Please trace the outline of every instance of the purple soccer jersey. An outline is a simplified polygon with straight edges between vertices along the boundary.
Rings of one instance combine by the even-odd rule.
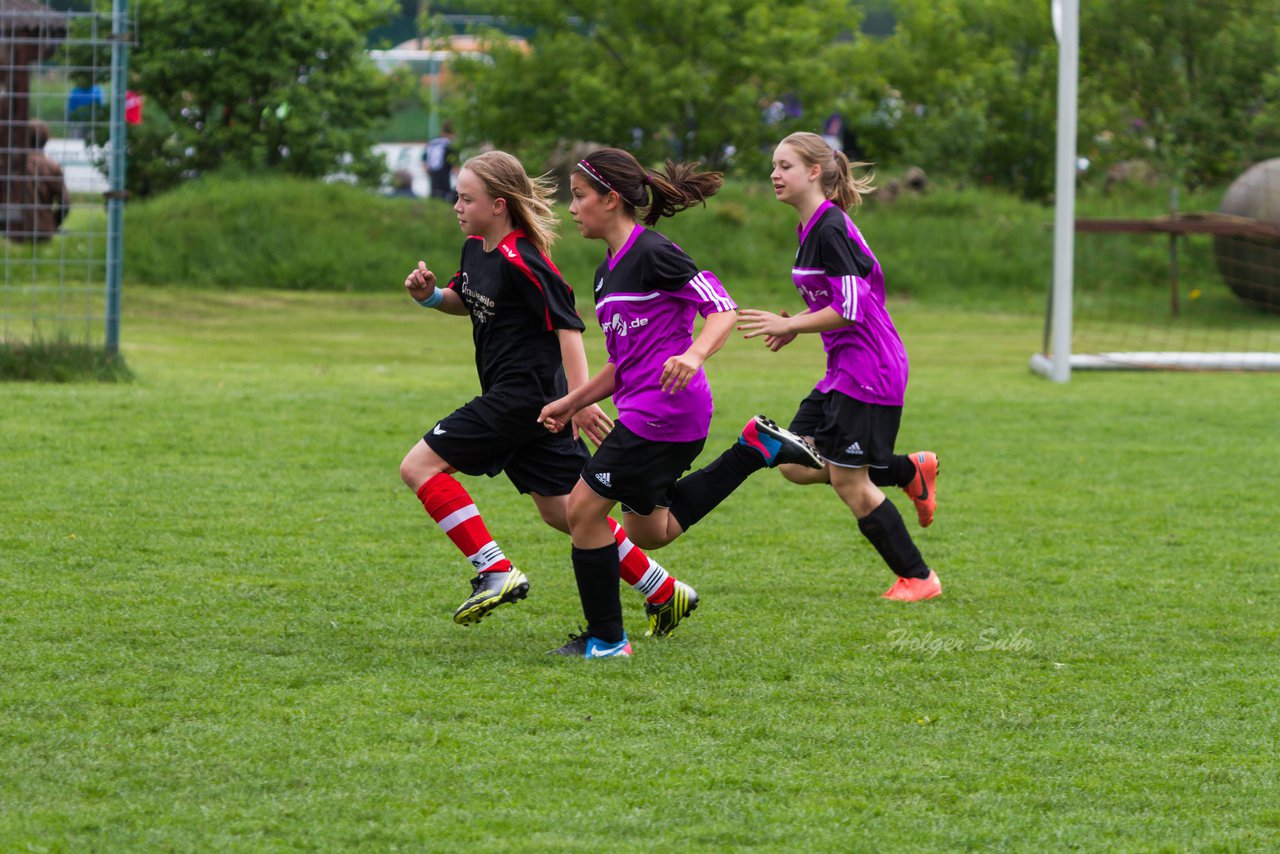
[[[908,361],[905,348],[886,308],[884,279],[881,267],[852,220],[830,201],[824,202],[805,225],[798,229],[800,243],[792,273],[793,281],[812,313],[830,306],[854,324],[820,333],[827,356],[827,372],[815,387],[820,392],[836,391],[866,403],[902,407],[908,375]]]
[[[609,360],[615,368],[614,402],[620,422],[633,432],[650,441],[687,442],[707,437],[713,406],[711,390],[704,371],[700,369],[684,389],[674,394],[662,391],[660,381],[664,365],[670,357],[684,353],[692,344],[695,315],[737,310],[736,305],[714,274],[700,269],[682,250],[661,234],[637,225],[620,251],[598,266],[595,277],[596,314],[604,334]]]

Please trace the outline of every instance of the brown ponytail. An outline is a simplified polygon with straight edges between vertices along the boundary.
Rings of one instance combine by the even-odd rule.
[[[578,167],[602,195],[612,191],[617,193],[627,212],[649,226],[655,225],[660,218],[672,216],[696,204],[702,204],[723,187],[723,174],[719,172],[699,172],[699,163],[676,163],[668,160],[663,171],[648,172],[630,152],[614,148],[606,148],[590,153]],[[642,218],[636,215],[642,209],[644,213]]]

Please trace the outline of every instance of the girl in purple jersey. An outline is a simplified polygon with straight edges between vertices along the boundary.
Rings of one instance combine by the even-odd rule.
[[[650,172],[625,150],[603,148],[580,160],[571,177],[571,215],[584,237],[606,241],[608,254],[593,276],[597,318],[604,332],[609,361],[591,380],[543,408],[539,418],[547,429],[558,432],[580,411],[612,395],[618,415],[616,423],[584,470],[569,499],[569,522],[573,543],[572,559],[588,628],[554,653],[592,658],[630,655],[618,593],[619,564],[606,521],[614,505],[622,502],[625,526],[636,544],[655,549],[673,540],[708,513],[755,471],[782,463],[822,466],[811,445],[760,415],[748,423],[738,441],[707,467],[681,478],[704,447],[712,412],[712,395],[702,366],[728,339],[736,321],[736,305],[713,273],[700,269],[687,254],[660,233],[646,228],[710,197],[722,187],[722,175],[698,171],[697,165],[667,163],[666,172]],[[701,333],[693,335],[697,315],[705,317]]]
[[[548,256],[557,221],[550,205],[551,187],[529,178],[517,158],[496,150],[468,160],[459,174],[454,209],[466,239],[458,271],[445,287],[438,287],[436,275],[421,261],[405,280],[405,288],[421,306],[471,318],[481,395],[437,422],[404,457],[399,473],[432,518],[476,570],[471,593],[455,612],[454,620],[462,625],[478,622],[499,605],[525,598],[529,584],[490,534],[469,493],[454,476],[458,471],[472,476],[505,474],[519,492],[529,494],[546,524],[568,534],[567,498],[589,456],[578,430],[599,445],[613,421],[595,405],[578,412],[571,428],[550,435],[536,421],[543,404],[586,382],[589,372],[581,337],[584,326],[575,309],[573,293]],[[633,545],[611,518],[608,524],[625,580],[645,596],[652,634],[667,634],[687,611],[684,603],[697,595]]]
[[[884,278],[879,264],[848,214],[872,188],[870,178],[854,178],[849,161],[814,133],[792,133],[775,149],[771,179],[778,200],[795,208],[799,218],[799,248],[791,275],[807,306],[799,315],[743,309],[739,326],[748,338],[762,336],[772,352],[790,343],[800,333],[820,333],[827,356],[827,372],[800,407],[789,429],[812,439],[827,463],[818,471],[784,465],[781,473],[796,484],[829,483],[855,516],[859,529],[898,577],[884,598],[912,602],[940,595],[940,581],[921,556],[895,507],[876,485],[902,485],[917,504],[922,526],[932,521],[937,458],[926,451],[907,457],[893,454],[908,376],[907,354],[885,306]]]

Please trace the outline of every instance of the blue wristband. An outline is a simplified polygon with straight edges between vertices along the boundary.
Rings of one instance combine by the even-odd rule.
[[[425,308],[433,308],[440,304],[444,299],[443,290],[437,287],[430,297],[424,300],[414,300],[421,306]]]

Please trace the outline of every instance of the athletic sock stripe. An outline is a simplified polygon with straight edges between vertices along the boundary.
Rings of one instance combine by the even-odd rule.
[[[443,532],[448,533],[460,524],[472,518],[479,516],[478,510],[474,504],[470,504],[440,519],[437,523]]]
[[[650,559],[650,565],[642,577],[632,587],[647,597],[656,591],[669,577],[669,573],[660,565]]]
[[[490,541],[466,559],[481,573],[499,562],[505,560],[505,556],[501,548],[494,541]]]

